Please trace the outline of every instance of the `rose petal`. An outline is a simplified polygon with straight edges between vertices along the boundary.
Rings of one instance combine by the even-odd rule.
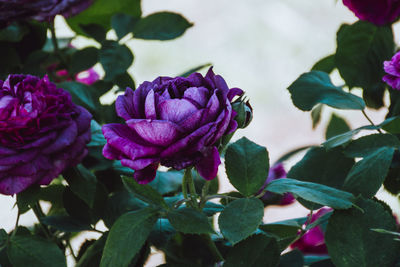
[[[220,109],[220,104],[219,100],[217,96],[217,91],[219,90],[216,90],[210,98],[205,109],[206,111],[203,115],[203,116],[202,120],[200,124],[205,124],[212,121],[215,121],[216,118]]]
[[[133,119],[126,122],[131,129],[135,130],[138,135],[146,141],[152,144],[163,146],[167,146],[176,140],[180,136],[180,132],[177,125],[168,121],[137,119]]]
[[[184,93],[184,98],[192,100],[199,104],[201,107],[205,107],[208,101],[209,94],[209,90],[207,88],[203,87],[191,87],[187,89],[186,89]]]
[[[131,160],[127,159],[123,159],[121,160],[121,164],[126,167],[128,167],[134,170],[140,170],[145,168],[151,164],[156,163],[154,162],[159,162],[159,159],[157,158],[142,158],[144,159]]]
[[[137,117],[137,115],[135,111],[133,98],[134,94],[133,90],[131,88],[127,88],[124,95],[120,95],[117,99],[115,104],[116,108],[116,112],[118,116],[126,120]]]
[[[15,176],[10,176],[1,180],[0,181],[0,192],[1,194],[10,195],[17,194],[21,192],[33,184],[34,184],[37,178],[36,176],[21,177]]]
[[[156,176],[156,172],[158,168],[159,163],[154,163],[156,164],[152,164],[141,170],[138,170],[134,172],[133,176],[136,181],[140,184],[146,184],[152,181]]]
[[[75,141],[78,134],[78,128],[75,122],[71,122],[69,126],[62,131],[61,132],[52,144],[43,149],[41,152],[47,154],[53,153],[62,149],[70,145]]]
[[[89,127],[90,129],[90,122],[92,118],[92,116],[87,110],[80,106],[77,106],[78,111],[79,109],[79,114],[77,118],[75,120],[76,123],[78,128],[78,133],[86,132]]]
[[[244,93],[242,89],[238,88],[231,88],[228,93],[227,96],[228,100],[231,101],[232,101],[233,98],[238,95],[239,96],[240,96]]]
[[[173,122],[178,123],[182,120],[186,118],[198,110],[195,105],[194,105],[189,101],[185,99],[169,99],[171,100],[166,100],[160,103],[158,106],[159,115],[162,120],[172,121]]]
[[[14,165],[28,162],[34,159],[38,153],[38,151],[36,150],[29,150],[21,152],[11,155],[0,158],[0,165]]]
[[[193,113],[185,119],[180,122],[179,125],[180,129],[184,132],[191,132],[197,128],[201,125],[201,120],[205,111],[204,109],[200,110],[199,110]]]
[[[145,115],[147,119],[153,119],[153,120],[157,119],[156,105],[155,101],[155,97],[154,90],[150,90],[148,94],[147,95],[145,102]]]
[[[217,176],[218,170],[218,166],[219,166],[221,162],[219,153],[217,148],[215,146],[208,150],[204,153],[204,157],[200,162],[196,164],[196,168],[198,172],[203,178],[207,180],[211,180],[215,178]]]
[[[161,148],[155,146],[145,141],[134,131],[125,125],[117,124],[107,124],[102,127],[103,134],[107,140],[108,145],[112,147],[114,150],[118,151],[124,155],[128,158],[133,160],[137,158],[143,157],[147,157],[155,155],[161,152]],[[109,156],[111,155],[102,154],[105,156]]]

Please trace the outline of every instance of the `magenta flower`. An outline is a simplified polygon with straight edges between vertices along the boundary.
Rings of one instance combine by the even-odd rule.
[[[297,248],[305,254],[312,254],[323,255],[328,254],[327,248],[324,239],[324,232],[320,225],[311,229],[305,233],[302,237],[289,246],[293,249]],[[315,221],[332,210],[331,208],[321,208],[318,212],[312,215],[311,224]]]
[[[21,192],[33,184],[47,185],[66,168],[78,164],[87,153],[86,145],[90,140],[90,126],[91,114],[83,108],[72,103],[70,94],[64,90],[57,88],[55,84],[51,83],[46,76],[42,79],[28,75],[10,75],[5,82],[0,81],[0,193],[10,195]]]
[[[40,21],[49,21],[53,20],[55,16],[59,14],[67,18],[75,15],[81,12],[90,6],[93,0],[34,0],[36,1],[28,0],[0,0],[0,22],[4,22],[8,23],[12,21],[19,20],[34,19]]]
[[[364,20],[368,21],[377,25],[383,25],[394,22],[398,18],[400,14],[400,1],[396,0],[343,0],[343,4],[347,6],[360,20]]]
[[[383,81],[390,85],[393,89],[400,90],[400,52],[399,52],[394,55],[390,61],[385,61],[384,64],[384,69],[387,74],[383,77]]]
[[[121,164],[135,170],[134,177],[137,182],[144,184],[155,179],[156,171],[160,163],[165,166],[180,170],[190,166],[195,166],[200,175],[205,179],[210,180],[216,177],[220,160],[218,149],[218,142],[221,137],[236,130],[237,124],[233,117],[237,114],[232,110],[231,101],[235,95],[240,95],[244,92],[238,88],[230,89],[222,77],[214,74],[211,68],[205,77],[198,73],[191,74],[188,78],[178,77],[174,78],[166,77],[160,77],[151,82],[144,82],[134,91],[128,87],[123,96],[119,96],[116,102],[116,110],[118,115],[125,120],[127,124],[105,124],[102,129],[107,142],[103,150],[103,155],[107,158],[121,160]]]
[[[100,77],[98,73],[92,68],[89,69],[76,74],[74,78],[76,81],[87,85],[91,85],[100,79]],[[62,70],[58,70],[56,73],[56,75],[60,78],[62,78],[68,81],[71,81],[72,79],[68,77],[68,71],[64,69]]]
[[[265,203],[270,205],[272,204],[284,206],[287,205],[292,204],[295,200],[294,196],[290,193],[286,193],[282,196],[278,194],[272,193],[267,191],[261,198],[261,200]],[[276,164],[270,168],[267,180],[260,191],[261,194],[261,192],[267,185],[268,184],[274,180],[278,179],[285,178],[287,174],[282,163],[278,163]]]

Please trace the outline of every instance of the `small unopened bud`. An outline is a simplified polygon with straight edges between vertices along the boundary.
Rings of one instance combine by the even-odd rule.
[[[232,104],[232,108],[237,112],[235,119],[238,124],[238,128],[245,128],[249,125],[252,120],[253,116],[253,110],[249,102],[250,101],[246,101],[241,98],[240,98]]]

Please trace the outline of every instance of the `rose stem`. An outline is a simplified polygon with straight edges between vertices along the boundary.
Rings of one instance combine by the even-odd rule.
[[[204,206],[205,205],[207,200],[206,198],[209,191],[209,189],[211,181],[207,180],[204,185],[202,189],[202,191],[200,203],[200,210],[202,210]]]
[[[19,225],[19,221],[21,213],[19,209],[18,208],[17,220],[16,218],[15,228],[12,234],[12,237],[14,237],[17,231],[18,225]]]
[[[371,125],[376,127],[376,126],[366,113],[365,110],[362,110],[362,112],[365,117],[371,124]],[[382,132],[378,127],[377,131],[380,133],[382,133]]]
[[[38,220],[39,224],[41,227],[44,233],[48,239],[52,240],[52,237],[49,230],[46,225],[43,224],[41,220],[42,217],[46,217],[45,216],[42,210],[38,201],[30,207],[32,208],[32,209]]]
[[[188,199],[187,189],[187,185],[188,181],[187,180],[187,174],[186,169],[185,171],[182,182],[182,192],[184,199]]]
[[[197,195],[194,182],[191,171],[191,168],[187,168],[185,171],[184,177],[185,176],[186,176],[186,180],[189,187],[190,194],[190,198],[192,201],[193,207],[199,209],[198,202],[197,204],[197,199],[198,195]]]

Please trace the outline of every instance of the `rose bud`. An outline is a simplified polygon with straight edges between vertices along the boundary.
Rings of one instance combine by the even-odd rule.
[[[120,160],[122,165],[135,170],[134,179],[142,184],[150,183],[155,177],[159,164],[179,170],[189,167],[194,166],[203,178],[209,180],[215,178],[221,161],[217,145],[221,137],[237,130],[237,123],[234,119],[236,112],[232,109],[231,102],[234,96],[244,94],[240,88],[229,88],[223,78],[213,72],[211,67],[204,78],[200,73],[193,73],[188,78],[180,77],[173,78],[167,77],[160,77],[151,82],[144,82],[134,91],[128,87],[124,95],[118,97],[116,103],[117,114],[126,121],[126,124],[105,124],[102,129],[107,142],[103,150],[103,155],[107,158],[113,160]]]
[[[81,12],[87,8],[92,4],[93,0],[34,0],[36,1],[28,0],[0,0],[0,22],[10,23],[10,22],[18,20],[23,20],[32,19],[40,21],[52,21],[55,16],[59,14],[67,18],[75,15]]]
[[[72,103],[70,94],[65,90],[57,88],[55,84],[50,82],[46,75],[43,79],[28,75],[10,75],[5,82],[0,81],[0,193],[10,195],[18,193],[35,184],[42,185],[47,185],[66,168],[78,164],[87,153],[86,145],[90,140],[90,128],[91,114],[83,108]]]
[[[305,254],[312,255],[327,255],[328,253],[326,245],[324,239],[324,231],[321,225],[319,225],[309,230],[299,239],[289,246],[293,249],[297,248]],[[321,208],[317,213],[313,214],[311,219],[310,224],[316,221],[316,220],[329,212],[333,210],[330,208]]]
[[[286,193],[282,195],[270,192],[267,191],[260,199],[262,200],[265,205],[278,205],[283,206],[287,205],[292,204],[295,200],[294,196],[290,193]],[[261,193],[264,188],[271,182],[274,180],[279,179],[286,178],[287,173],[286,172],[282,163],[278,163],[273,166],[269,169],[268,177],[259,193]]]
[[[343,4],[349,8],[360,20],[368,21],[377,25],[383,25],[394,22],[398,18],[400,14],[400,1],[396,0],[343,0]]]
[[[400,90],[400,52],[399,52],[394,55],[390,61],[384,61],[384,69],[387,74],[383,77],[383,81],[385,82],[394,89],[399,90]]]
[[[237,117],[236,115],[235,119],[238,124],[238,128],[244,129],[245,128],[249,125],[252,120],[253,116],[253,110],[248,100],[246,102],[241,98],[240,98],[233,103],[232,102],[232,107],[237,113]]]

